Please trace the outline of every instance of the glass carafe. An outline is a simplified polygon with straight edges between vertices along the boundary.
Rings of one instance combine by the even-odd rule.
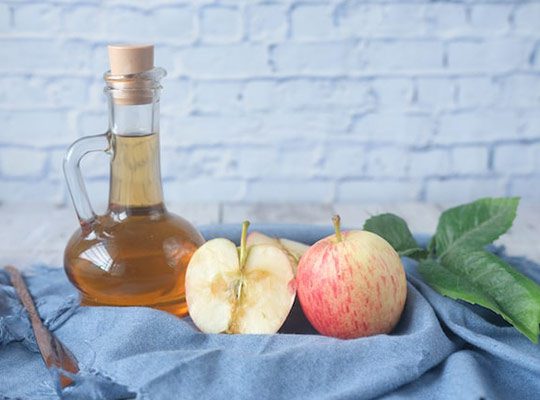
[[[169,212],[163,202],[160,167],[159,122],[159,105],[160,79],[166,75],[163,69],[153,67],[153,46],[118,46],[112,49],[123,64],[114,71],[112,58],[110,71],[104,75],[109,104],[109,130],[104,134],[81,138],[70,147],[64,161],[64,171],[71,197],[81,226],[68,241],[64,256],[64,266],[69,279],[81,293],[81,305],[132,306],[147,306],[167,311],[179,316],[187,315],[184,286],[185,271],[192,254],[205,241],[199,232],[186,220]],[[84,155],[95,150],[110,154],[110,188],[108,209],[104,215],[95,215],[87,195],[80,169],[80,162]],[[139,58],[134,67],[131,58]]]

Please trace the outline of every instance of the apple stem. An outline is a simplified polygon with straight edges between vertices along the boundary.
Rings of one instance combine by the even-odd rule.
[[[244,265],[247,257],[247,247],[246,243],[247,239],[247,233],[250,223],[250,222],[246,220],[242,224],[242,229],[240,245],[240,265],[242,269]]]
[[[336,238],[338,243],[342,241],[342,237],[340,225],[340,216],[336,214],[332,218],[333,223],[335,231]]]

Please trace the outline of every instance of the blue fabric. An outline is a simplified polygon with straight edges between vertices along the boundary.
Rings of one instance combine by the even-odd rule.
[[[160,311],[145,308],[77,307],[77,292],[68,282],[62,269],[38,268],[26,279],[46,323],[78,358],[82,371],[76,378],[76,384],[62,392],[56,387],[37,350],[28,320],[4,274],[0,274],[0,393],[7,399],[84,399],[114,399],[134,397],[145,399],[357,399],[380,397],[392,399],[527,399],[540,398],[540,349],[491,312],[440,296],[419,279],[413,262],[405,261],[409,283],[406,307],[400,322],[391,334],[352,340],[341,340],[315,335],[297,304],[280,335],[208,335],[198,332],[188,318],[180,319]],[[331,233],[331,229],[296,225],[255,225],[252,229],[309,243]],[[214,226],[201,229],[206,238],[222,236],[238,239],[240,226]],[[538,282],[540,278],[540,266],[516,257],[510,261]]]

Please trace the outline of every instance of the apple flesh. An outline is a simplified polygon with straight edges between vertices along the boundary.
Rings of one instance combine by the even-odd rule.
[[[347,339],[390,332],[399,320],[405,304],[407,289],[406,276],[399,256],[389,243],[376,234],[365,231],[352,231],[340,233],[339,216],[334,216],[336,234],[318,241],[304,254],[299,263],[296,278],[299,301],[306,316],[318,332],[324,335]]]
[[[295,299],[295,291],[293,267],[289,255],[275,245],[261,244],[247,246],[246,239],[248,222],[244,222],[240,250],[230,240],[219,238],[208,241],[193,254],[186,272],[186,298],[190,316],[197,327],[202,331],[208,333],[252,333],[265,334],[277,332],[287,318]]]
[[[279,248],[289,255],[291,259],[295,275],[298,262],[305,252],[309,249],[308,245],[295,241],[283,238],[277,238],[268,236],[260,232],[255,231],[250,233],[247,237],[247,245],[249,246],[261,244],[273,245]]]

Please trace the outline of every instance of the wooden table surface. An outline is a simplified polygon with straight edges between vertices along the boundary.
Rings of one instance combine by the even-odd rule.
[[[404,217],[413,232],[432,234],[435,230],[439,215],[446,207],[441,205],[420,203],[408,203],[406,204],[336,204],[332,205],[300,204],[168,204],[170,210],[183,216],[197,225],[227,223],[239,223],[245,219],[255,222],[299,223],[323,225],[331,223],[330,218],[335,213],[340,213],[344,226],[360,227],[369,216],[384,212],[391,212]],[[0,210],[0,266],[10,263],[24,269],[38,263],[61,267],[62,263],[63,250],[68,238],[77,227],[77,222],[73,209],[69,207],[57,208],[50,206],[41,206],[1,205]],[[496,243],[506,245],[508,255],[525,256],[534,261],[540,263],[540,204],[522,203],[518,211],[518,216],[511,230]]]

